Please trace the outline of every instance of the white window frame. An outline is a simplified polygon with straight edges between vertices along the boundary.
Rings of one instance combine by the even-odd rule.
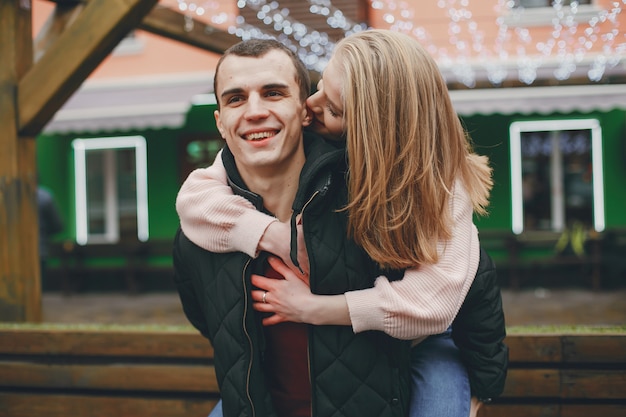
[[[505,10],[502,16],[503,23],[510,27],[525,27],[548,26],[552,26],[554,19],[558,19],[557,11],[554,7],[550,6],[544,7],[535,7],[529,8],[521,7],[517,7]],[[571,13],[570,6],[563,6],[562,11],[566,17],[571,15],[574,21],[578,23],[585,23],[594,17],[598,17],[601,10],[592,0],[591,4],[578,5],[575,15]]]
[[[592,173],[593,189],[593,226],[596,231],[601,232],[605,229],[603,166],[602,147],[602,133],[599,121],[595,119],[578,119],[574,120],[553,120],[537,121],[515,122],[510,125],[511,190],[512,212],[512,232],[518,235],[524,231],[524,220],[522,186],[522,167],[521,132],[579,130],[591,130],[591,154],[593,169]],[[562,187],[556,186],[552,191],[553,202],[552,229],[559,232],[564,226],[563,211],[564,197]],[[563,173],[555,169],[553,173],[553,180]],[[552,181],[557,185],[560,181]]]
[[[105,172],[105,187],[107,191],[105,195],[105,234],[94,234],[89,232],[87,213],[86,150],[106,150],[129,149],[135,149],[137,214],[137,236],[139,241],[147,241],[149,236],[147,181],[147,162],[146,139],[141,136],[126,136],[124,137],[92,138],[76,138],[72,143],[74,152],[76,225],[76,240],[78,244],[84,245],[88,243],[115,243],[119,241],[119,226],[117,194],[115,190],[115,172]]]
[[[112,55],[117,56],[122,56],[137,55],[143,52],[145,47],[145,43],[142,39],[137,36],[136,30],[132,30],[125,36],[113,50]]]

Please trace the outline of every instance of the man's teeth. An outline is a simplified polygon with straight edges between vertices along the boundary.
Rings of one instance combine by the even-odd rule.
[[[259,140],[267,138],[274,135],[274,132],[257,132],[247,135],[246,138],[248,140]]]

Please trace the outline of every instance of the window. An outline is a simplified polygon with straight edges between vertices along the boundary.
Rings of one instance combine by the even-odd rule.
[[[194,169],[210,166],[213,162],[217,154],[224,146],[224,141],[218,134],[192,133],[185,133],[178,139],[180,169],[179,174],[181,184]]]
[[[76,239],[79,244],[94,243],[115,243],[123,239],[136,239],[146,242],[148,234],[146,140],[140,136],[130,136],[128,137],[77,139],[73,141],[75,165],[76,223]]]
[[[144,48],[144,41],[137,36],[137,32],[134,30],[132,30],[123,38],[115,48],[112,53],[112,55],[119,56],[136,55],[142,52]]]
[[[512,202],[513,232],[518,234],[524,231],[560,231],[574,222],[579,222],[598,231],[604,230],[604,207],[601,140],[601,129],[596,119],[586,120],[562,120],[513,123],[510,128],[511,154]]]
[[[564,16],[558,17],[557,8],[552,7],[557,4],[557,0],[515,0],[511,2],[507,2],[507,7],[504,8],[503,21],[507,26],[514,27],[553,26],[555,21],[564,18]],[[576,9],[571,8],[573,0],[561,0],[562,11],[568,19],[572,19],[578,23],[587,23],[590,19],[599,15],[600,9],[593,5],[593,0],[580,0],[576,2]]]
[[[556,3],[560,3],[563,6],[570,6],[571,2],[575,2],[579,5],[586,5],[591,4],[591,0],[530,0],[514,0],[514,7],[534,8],[539,7],[553,7]]]

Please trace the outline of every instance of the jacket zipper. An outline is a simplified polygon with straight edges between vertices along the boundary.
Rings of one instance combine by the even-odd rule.
[[[310,386],[311,393],[310,410],[310,417],[314,416],[313,409],[313,392],[314,390],[313,383],[311,375],[311,369],[310,346],[310,333],[313,331],[310,329],[310,325],[306,325],[309,327],[309,331],[307,333],[308,340],[307,341],[307,358],[308,374]]]
[[[310,353],[311,345],[311,336],[312,331],[310,325],[306,325],[308,326],[307,338],[307,362],[308,376],[311,389],[310,415],[314,417],[314,383],[312,378],[311,365],[311,357]],[[314,193],[307,201],[300,212],[303,225],[303,234],[304,232],[304,213],[308,206],[316,197],[321,191],[315,191]],[[309,265],[309,286],[311,286],[311,265]],[[306,247],[306,239],[303,240]]]
[[[248,290],[246,278],[246,274],[248,269],[251,262],[250,258],[246,263],[243,269],[242,278],[243,287],[244,291],[244,310],[242,326],[247,339],[249,344],[250,352],[250,357],[246,379],[246,395],[248,399],[252,412],[252,416],[256,415],[255,407],[250,394],[250,382],[251,372],[253,360],[253,356],[254,352],[252,339],[247,329],[246,321],[248,313]]]

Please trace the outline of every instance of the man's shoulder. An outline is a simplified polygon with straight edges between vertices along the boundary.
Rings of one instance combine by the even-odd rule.
[[[305,169],[313,167],[317,170],[324,169],[324,166],[333,164],[340,161],[345,161],[345,155],[346,151],[344,142],[326,140],[320,136],[312,132],[304,131],[304,145],[306,160]]]
[[[176,251],[187,253],[210,254],[212,253],[202,248],[195,243],[187,237],[181,227],[179,227],[175,235],[173,245],[175,253]]]
[[[304,130],[303,133],[303,139],[306,147],[314,145],[315,147],[329,151],[345,151],[346,146],[345,141],[337,140],[332,140],[326,139],[320,135],[312,131]]]
[[[218,253],[209,251],[199,246],[187,237],[181,227],[179,227],[175,235],[173,246],[173,253],[175,259],[191,264],[200,263],[206,266],[213,265],[218,265],[240,257],[246,258],[249,256],[242,252],[232,252]]]

